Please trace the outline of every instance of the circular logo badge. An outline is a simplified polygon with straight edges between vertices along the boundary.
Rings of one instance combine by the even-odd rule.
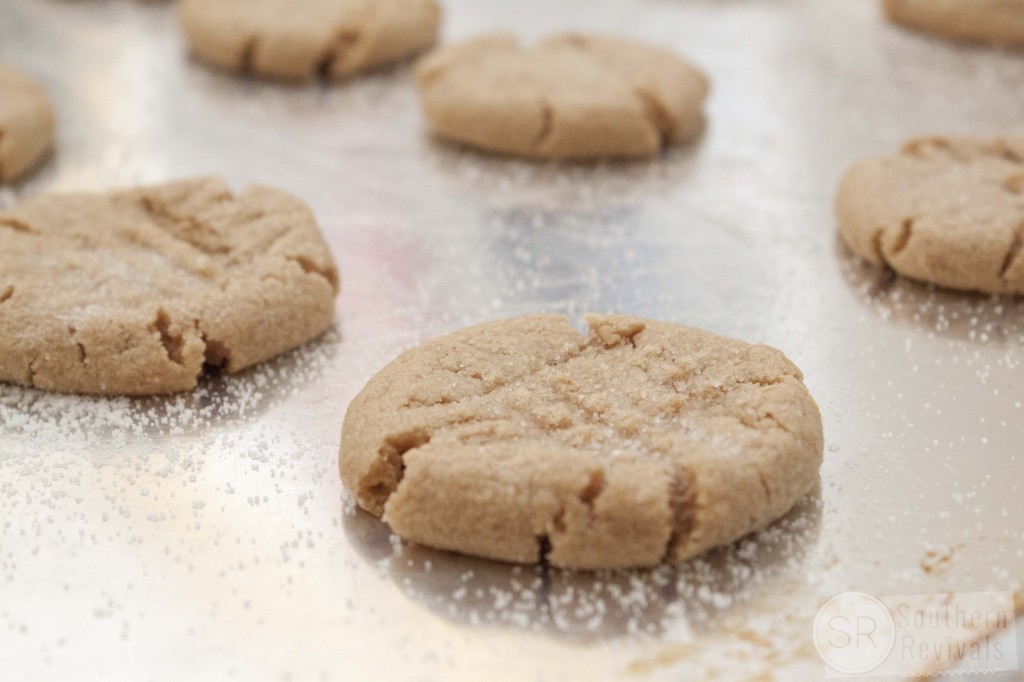
[[[896,642],[896,630],[893,616],[885,604],[872,595],[859,592],[847,592],[829,599],[819,610],[813,625],[813,642],[820,656],[829,667],[840,673],[856,675],[869,673],[877,668],[888,658]]]

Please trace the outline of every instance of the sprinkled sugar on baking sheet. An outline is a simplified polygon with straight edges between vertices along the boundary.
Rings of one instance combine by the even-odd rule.
[[[951,46],[883,24],[871,2],[630,2],[619,0],[508,3],[446,2],[445,36],[453,40],[505,24],[530,39],[569,26],[622,33],[674,47],[709,73],[708,127],[700,141],[647,163],[574,167],[506,161],[434,144],[425,137],[411,76],[402,68],[340,86],[289,87],[232,78],[187,61],[169,4],[25,2],[0,6],[1,51],[48,86],[59,114],[58,153],[25,183],[0,190],[0,208],[41,191],[108,188],[209,172],[224,175],[235,189],[260,180],[299,195],[313,208],[342,272],[336,327],[323,339],[237,376],[206,378],[195,393],[167,398],[97,400],[0,387],[0,668],[11,679],[461,679],[488,669],[488,679],[813,679],[824,671],[810,638],[811,624],[822,601],[847,589],[879,594],[1019,590],[1024,580],[1024,453],[1024,303],[1011,299],[955,294],[897,279],[859,263],[837,242],[831,204],[839,174],[859,157],[891,151],[906,137],[929,132],[989,133],[1018,126],[1024,63],[1018,54]],[[565,313],[578,328],[589,311],[616,311],[685,324],[780,348],[801,368],[824,416],[826,449],[820,488],[779,522],[733,545],[676,568],[590,574],[491,563],[412,546],[354,507],[337,478],[337,451],[344,408],[372,374],[405,348],[477,321],[541,311]]]

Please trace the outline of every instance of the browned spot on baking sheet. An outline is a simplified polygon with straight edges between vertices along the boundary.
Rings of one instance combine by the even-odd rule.
[[[1024,194],[1024,173],[1019,173],[1010,176],[1004,181],[1003,186],[1006,191],[1015,194]]]
[[[964,547],[963,542],[955,545],[938,549],[933,549],[926,551],[919,564],[923,572],[927,574],[942,574],[949,568],[958,551]]]
[[[632,675],[648,676],[654,672],[677,664],[684,660],[693,656],[700,651],[696,645],[689,643],[667,645],[649,658],[634,660],[630,662],[626,671]]]
[[[13,295],[15,291],[15,287],[12,285],[7,285],[4,289],[0,290],[0,304],[2,304],[9,300]]]

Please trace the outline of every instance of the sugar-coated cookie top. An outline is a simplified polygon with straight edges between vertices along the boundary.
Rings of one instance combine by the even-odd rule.
[[[40,195],[0,214],[0,379],[56,391],[110,394],[163,393],[193,388],[205,363],[235,371],[294,347],[327,329],[331,322],[339,275],[309,209],[293,195],[255,184],[235,196],[220,178],[196,178],[147,188],[101,193]]]
[[[537,561],[545,541],[551,545],[546,559],[560,565],[588,568],[655,564],[663,560],[679,561],[736,538],[780,516],[815,483],[822,452],[821,418],[796,369],[779,351],[680,326],[625,316],[597,315],[589,317],[590,335],[583,336],[558,315],[535,315],[477,325],[434,340],[402,354],[373,378],[350,406],[344,425],[340,464],[342,476],[362,507],[380,515],[400,534],[434,546],[513,561]]]
[[[907,142],[898,154],[866,159],[855,164],[842,179],[835,201],[841,237],[858,255],[877,264],[886,264],[900,274],[949,287],[991,293],[1024,294],[1024,258],[1019,258],[1024,242],[1024,136],[995,138],[958,136],[918,138]]]

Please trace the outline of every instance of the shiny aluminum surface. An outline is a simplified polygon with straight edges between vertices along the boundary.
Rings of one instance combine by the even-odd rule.
[[[43,191],[100,189],[209,173],[224,175],[237,189],[254,180],[293,191],[313,207],[343,274],[336,329],[317,342],[238,376],[210,378],[192,395],[146,400],[78,398],[0,385],[0,678],[12,680],[427,680],[708,679],[818,679],[824,669],[811,644],[810,624],[821,601],[847,589],[883,594],[1019,589],[1024,571],[1024,302],[957,294],[901,280],[859,263],[837,242],[830,202],[842,169],[864,155],[891,152],[905,137],[928,132],[994,132],[1021,127],[1024,56],[938,42],[888,26],[867,0],[599,0],[446,0],[446,39],[507,26],[530,38],[567,27],[625,34],[673,47],[707,71],[713,83],[703,139],[648,163],[558,166],[485,157],[428,140],[406,67],[339,85],[287,86],[231,77],[189,61],[171,6],[116,1],[0,0],[0,57],[36,75],[53,94],[59,118],[58,151],[25,182],[0,190],[0,208]],[[618,311],[683,323],[781,348],[801,367],[823,413],[827,442],[820,488],[780,522],[730,547],[676,568],[595,575],[512,567],[400,543],[379,521],[355,511],[335,472],[340,425],[347,403],[371,375],[401,350],[469,323],[536,311],[565,312],[577,326],[587,311]]]

